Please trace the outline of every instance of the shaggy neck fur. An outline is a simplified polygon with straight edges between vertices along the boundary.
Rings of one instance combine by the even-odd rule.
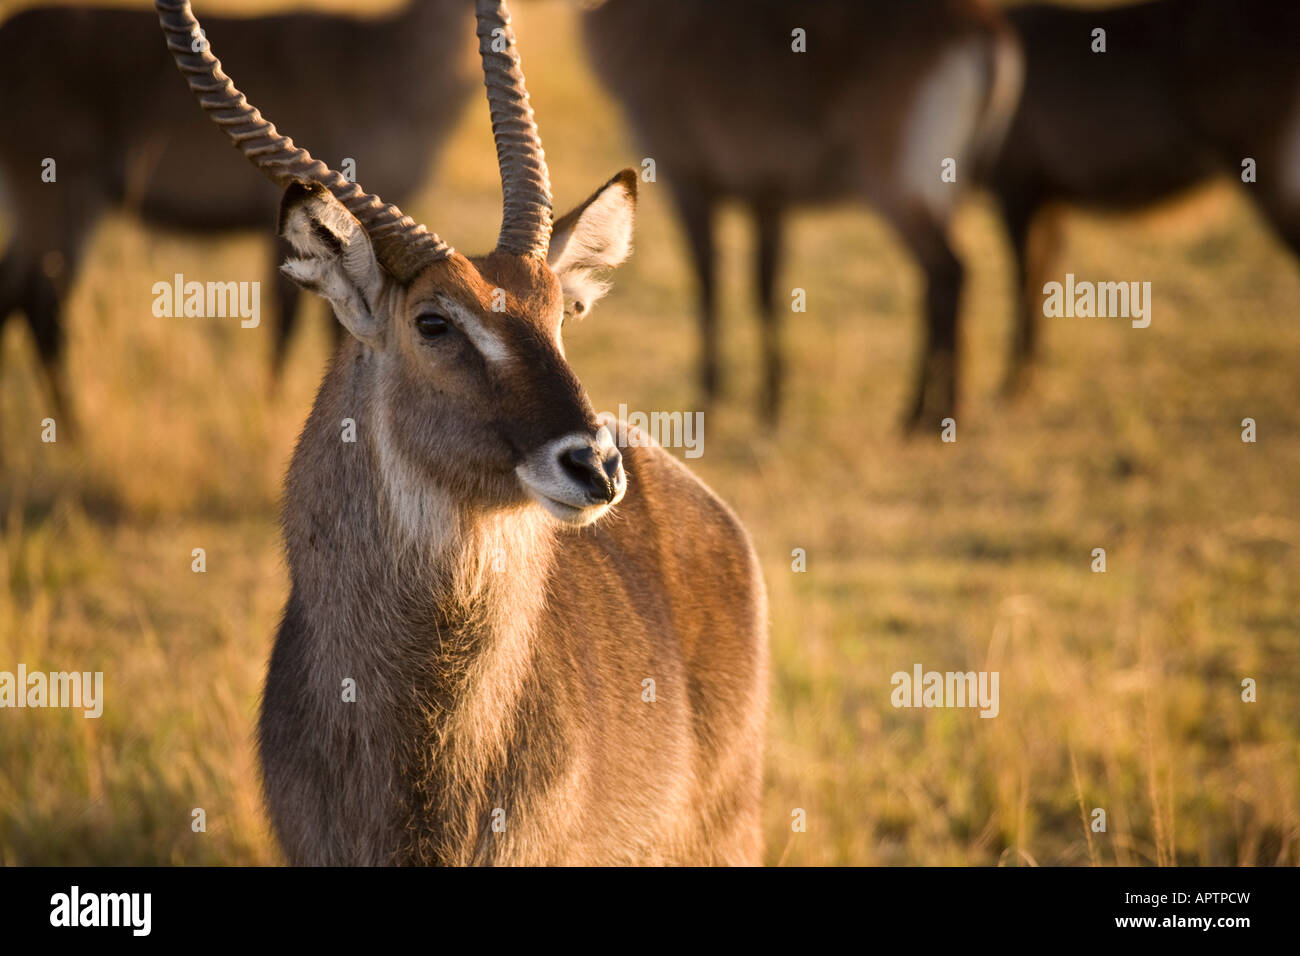
[[[354,345],[341,352],[316,402],[289,475],[285,527],[293,579],[293,601],[306,620],[307,655],[319,683],[322,758],[347,766],[348,786],[368,791],[343,794],[341,811],[366,813],[375,845],[386,848],[374,862],[470,863],[487,851],[493,814],[510,790],[511,753],[521,746],[527,722],[545,719],[525,697],[535,676],[534,637],[545,593],[555,532],[548,518],[534,505],[474,514],[430,481],[429,469],[407,458],[390,439],[384,407],[370,386],[374,353]],[[337,705],[339,681],[346,676],[357,680],[357,703]],[[340,441],[340,422],[349,417],[357,421],[358,441]],[[534,753],[531,758],[550,761],[559,755]]]

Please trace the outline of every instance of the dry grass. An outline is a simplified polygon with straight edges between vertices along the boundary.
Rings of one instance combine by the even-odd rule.
[[[793,377],[787,421],[778,435],[763,434],[751,411],[756,353],[746,223],[730,214],[723,226],[726,351],[737,395],[707,421],[705,456],[693,465],[743,516],[761,553],[772,598],[773,683],[765,812],[769,861],[790,864],[1299,863],[1300,565],[1300,269],[1226,186],[1139,223],[1072,217],[1062,273],[1153,282],[1155,321],[1143,332],[1102,320],[1049,321],[1038,394],[1014,407],[995,399],[1012,305],[1005,238],[986,206],[972,202],[957,229],[972,277],[965,301],[966,405],[955,446],[931,436],[903,444],[895,436],[918,338],[918,274],[887,228],[864,211],[808,212],[795,219],[781,285],[808,289],[809,311],[786,322]],[[0,667],[104,670],[108,705],[98,722],[55,711],[6,711],[0,718],[0,863],[269,863],[277,859],[260,805],[251,740],[260,681],[286,583],[274,518],[279,482],[326,357],[324,320],[308,322],[279,399],[266,395],[267,325],[249,332],[228,320],[154,319],[150,285],[174,273],[262,280],[263,239],[185,244],[117,219],[103,227],[70,304],[71,365],[85,441],[42,444],[38,424],[48,411],[21,322],[4,329]],[[686,259],[661,186],[644,188],[636,254],[595,316],[568,336],[571,358],[598,408],[691,409],[695,334]],[[638,157],[578,55],[569,6],[539,0],[515,10],[561,206]],[[488,246],[499,214],[485,110],[473,109],[449,147],[436,185],[412,206],[463,249]],[[893,710],[889,675],[916,662],[937,670],[999,669],[1002,715],[983,721],[971,710]],[[1080,818],[1105,808],[1109,832],[1089,834]],[[1241,678],[1259,680],[1259,703],[1240,702]],[[1108,573],[1089,572],[1092,548],[1107,548]],[[206,808],[208,833],[190,832],[190,808]],[[1239,422],[1257,419],[1260,442],[1242,444]],[[190,571],[192,548],[207,549],[207,574]],[[790,551],[806,549],[808,573],[792,573]],[[807,810],[807,833],[791,832],[792,809]]]

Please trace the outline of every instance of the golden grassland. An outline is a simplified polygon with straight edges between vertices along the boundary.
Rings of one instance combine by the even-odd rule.
[[[771,864],[1295,864],[1300,861],[1300,658],[1300,377],[1300,268],[1226,184],[1141,221],[1072,216],[1061,268],[1082,278],[1151,280],[1154,322],[1139,332],[1121,320],[1048,320],[1038,390],[1017,405],[997,398],[1012,301],[1008,248],[988,204],[976,198],[962,211],[956,234],[971,273],[963,308],[966,400],[955,445],[931,433],[903,443],[894,427],[909,390],[920,325],[918,272],[885,225],[863,210],[804,211],[794,218],[780,286],[807,289],[809,310],[785,321],[792,376],[785,424],[768,435],[754,416],[756,342],[747,222],[729,211],[722,226],[726,353],[735,395],[706,420],[704,455],[691,465],[741,513],[761,554],[771,598],[773,668],[764,821]],[[6,711],[0,719],[0,863],[275,863],[278,859],[260,803],[252,737],[261,678],[287,582],[275,520],[280,481],[328,353],[324,312],[315,302],[278,396],[267,391],[268,325],[243,331],[235,320],[154,319],[151,284],[174,274],[263,280],[265,237],[182,242],[117,217],[101,228],[68,306],[74,398],[85,428],[81,442],[41,443],[39,423],[49,412],[21,321],[4,329],[0,511],[0,668],[103,670],[107,701],[99,721],[56,710]],[[636,252],[605,302],[565,338],[597,409],[693,409],[695,342],[690,273],[663,185],[643,186]],[[537,0],[514,11],[561,208],[639,157],[580,55],[570,6]],[[442,158],[435,183],[408,208],[467,251],[490,246],[500,212],[486,110],[472,107]],[[987,721],[971,710],[894,710],[889,675],[918,663],[935,670],[995,669],[1001,673],[1001,716]],[[1091,834],[1083,820],[1096,806],[1108,811],[1108,832]],[[1242,418],[1258,420],[1259,442],[1241,442]],[[1107,573],[1089,571],[1094,547],[1107,549]],[[1258,680],[1258,703],[1241,702],[1244,677]],[[206,809],[208,832],[190,832],[193,807]],[[194,547],[207,549],[207,573],[190,571]],[[792,549],[806,549],[807,573],[791,571]],[[794,809],[807,811],[807,832],[791,831]]]

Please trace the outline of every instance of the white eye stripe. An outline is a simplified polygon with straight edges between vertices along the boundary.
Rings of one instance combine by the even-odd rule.
[[[486,361],[500,363],[508,361],[511,357],[510,351],[502,339],[484,325],[478,317],[455,301],[439,296],[436,300],[439,307],[457,324],[483,356]]]

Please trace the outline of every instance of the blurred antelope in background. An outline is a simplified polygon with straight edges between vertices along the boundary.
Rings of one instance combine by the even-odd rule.
[[[785,215],[793,205],[864,200],[891,223],[924,272],[926,333],[907,425],[935,425],[954,410],[957,394],[957,325],[963,270],[947,233],[958,197],[977,164],[992,154],[1011,114],[1019,88],[1020,60],[1013,40],[997,15],[975,0],[710,0],[608,0],[583,16],[586,43],[598,75],[624,108],[639,141],[670,188],[686,232],[698,281],[703,395],[712,400],[723,391],[714,265],[713,213],[721,201],[734,198],[750,209],[756,224],[757,291],[762,324],[763,410],[769,421],[778,416],[784,374],[778,314],[786,308],[775,292]],[[955,159],[957,183],[941,180],[942,163]],[[803,30],[807,52],[796,52],[793,31]],[[846,278],[858,269],[846,262]]]
[[[15,225],[0,265],[0,328],[15,310],[25,314],[60,417],[69,412],[61,363],[65,334],[60,302],[74,281],[90,232],[108,210],[124,207],[152,226],[199,233],[263,228],[273,220],[278,195],[222,144],[220,134],[203,121],[174,80],[174,67],[157,41],[157,20],[149,11],[56,7],[22,11],[0,26],[0,111],[6,130],[0,142],[0,172]],[[328,157],[355,159],[357,171],[386,194],[404,200],[424,184],[435,147],[446,137],[473,85],[473,63],[457,43],[470,14],[462,0],[413,0],[404,10],[374,20],[303,12],[253,19],[214,18],[207,24],[213,38],[233,47],[233,64],[258,99],[275,114],[286,117]],[[273,331],[272,372],[278,376],[294,321],[298,292],[293,283],[279,279]],[[46,158],[55,160],[55,182],[43,181]]]
[[[295,146],[247,103],[210,53],[191,50],[198,26],[184,0],[156,0],[169,46],[198,100],[247,157],[284,190],[280,228],[298,254],[282,266],[287,277],[326,298],[350,336],[334,357],[295,452],[287,480],[284,521],[292,588],[271,658],[260,723],[260,750],[269,812],[283,851],[292,863],[757,863],[760,857],[759,810],[766,685],[766,604],[761,576],[747,534],[729,509],[658,446],[618,449],[564,356],[562,325],[566,312],[587,311],[602,287],[592,275],[617,265],[629,254],[637,177],[628,170],[552,224],[549,178],[503,1],[477,0],[478,37],[503,188],[503,222],[497,248],[470,259]]]
[[[1300,256],[1300,4],[1277,0],[1158,0],[1137,5],[1090,11],[1040,5],[1012,9],[1008,15],[1022,39],[1026,60],[1025,91],[990,179],[1010,232],[1019,270],[1020,292],[1006,388],[1013,393],[1026,385],[1038,344],[1037,325],[1043,309],[1043,291],[1062,243],[1061,203],[1111,210],[1135,210],[1173,197],[1222,174],[1234,177],[1291,250]],[[1093,30],[1105,29],[1106,52],[1093,52]],[[1243,183],[1243,162],[1255,159],[1255,182]]]

